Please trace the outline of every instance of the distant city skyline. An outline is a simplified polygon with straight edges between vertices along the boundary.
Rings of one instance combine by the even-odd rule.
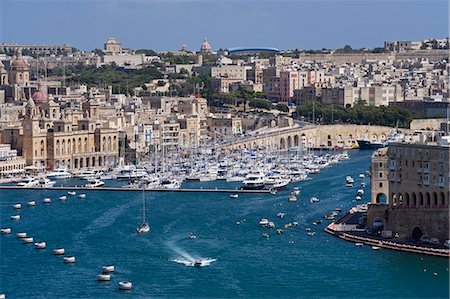
[[[0,41],[34,44],[69,44],[82,50],[91,50],[102,47],[108,37],[115,37],[126,48],[139,49],[168,50],[172,51],[180,49],[183,44],[187,44],[189,50],[197,51],[206,36],[213,49],[236,47],[275,47],[281,49],[303,49],[340,48],[347,44],[355,48],[372,47],[382,47],[385,40],[421,40],[427,38],[443,38],[449,36],[449,6],[447,1],[402,1],[367,0],[357,1],[324,0],[316,1],[285,1],[181,0],[160,1],[146,0],[114,1],[110,0],[88,1],[83,0],[71,1],[2,0],[0,4]]]

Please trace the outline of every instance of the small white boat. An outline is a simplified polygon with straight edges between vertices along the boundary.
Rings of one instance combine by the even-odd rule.
[[[100,274],[97,276],[97,280],[100,281],[110,281],[111,277],[111,275],[103,273],[104,274]]]
[[[34,244],[35,248],[38,249],[45,249],[46,247],[46,242],[37,242],[35,243]]]
[[[354,179],[350,176],[346,176],[346,182],[349,183],[354,183]]]
[[[58,168],[46,174],[48,178],[61,179],[71,178],[72,176],[72,174],[67,170],[63,168]]]
[[[63,195],[64,196],[60,196],[59,199],[63,201],[67,199],[67,196]]]
[[[359,177],[360,179],[364,179],[365,178],[365,174],[361,173],[360,175],[359,173]]]
[[[5,299],[6,298],[5,294],[1,293],[0,294],[0,299]]]
[[[276,189],[272,189],[271,191],[270,189],[270,194],[275,195],[276,195],[278,191]]]
[[[265,218],[264,218],[260,220],[259,224],[260,226],[267,227],[269,223],[269,220]]]
[[[378,246],[372,246],[372,249],[375,250],[379,250],[382,248]]]
[[[13,209],[21,209],[22,205],[19,203],[17,203],[13,205]]]
[[[103,186],[105,183],[102,181],[98,179],[95,179],[91,180],[87,180],[90,182],[83,187],[87,188],[97,188]]]
[[[236,199],[240,196],[236,193],[234,193],[229,196],[231,197],[229,198]]]
[[[76,191],[68,191],[68,195],[73,196],[77,195],[76,194]]]
[[[24,237],[26,238],[22,238],[22,243],[26,244],[33,243],[34,239],[31,237]]]
[[[120,281],[119,284],[119,289],[122,290],[131,290],[132,288],[132,283],[129,281]]]
[[[44,198],[43,201],[43,203],[48,203],[46,204],[51,203],[51,199],[47,197],[48,198]]]
[[[357,201],[360,201],[362,199],[361,196],[360,197],[359,195],[355,197],[356,202]]]
[[[148,233],[150,230],[150,226],[146,223],[144,223],[140,225],[136,228],[136,230],[139,234]]]
[[[269,228],[275,228],[275,223],[271,221],[270,220],[267,226]]]
[[[32,207],[36,206],[36,201],[29,201],[28,203],[27,201],[27,206]]]
[[[111,273],[109,272],[114,272],[115,270],[115,269],[114,265],[104,265],[106,266],[102,266],[102,271],[104,272]]]
[[[365,188],[366,186],[367,185],[363,182],[361,182],[360,185],[361,188]]]
[[[364,190],[362,189],[358,189],[357,192],[358,195],[363,195],[364,194]]]
[[[63,258],[63,262],[66,263],[75,263],[76,260],[74,256],[67,256]]]
[[[53,255],[64,255],[65,253],[65,249],[63,248],[56,248],[54,249],[53,250]]]
[[[11,228],[1,228],[0,231],[1,234],[11,234],[12,231]]]
[[[311,236],[313,236],[317,233],[310,231],[306,233],[308,234],[306,235]]]
[[[19,232],[21,233],[16,233],[16,237],[19,238],[26,238],[27,237],[27,233],[23,232]]]
[[[291,202],[296,202],[297,201],[297,197],[295,195],[291,194],[288,198],[288,201]]]
[[[277,214],[277,217],[282,219],[283,217],[284,219],[285,213],[281,212]]]
[[[361,243],[355,243],[355,246],[357,247],[361,247],[365,244]]]
[[[78,198],[83,199],[87,198],[86,197],[86,194],[82,193],[83,194],[79,194],[78,197]]]
[[[312,197],[310,200],[311,205],[313,203],[319,202],[319,199],[316,197]]]
[[[19,221],[21,218],[21,216],[19,215],[13,215],[9,218],[14,221]]]
[[[191,239],[196,239],[197,238],[196,235],[192,234],[194,233],[189,233],[188,238]]]
[[[294,187],[293,191],[290,193],[296,196],[300,195],[301,191],[299,187]]]

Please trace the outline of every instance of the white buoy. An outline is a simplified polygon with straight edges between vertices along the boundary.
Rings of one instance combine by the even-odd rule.
[[[36,206],[36,201],[30,201],[28,203],[27,201],[27,205],[30,207],[32,207]]]
[[[0,295],[0,299],[5,299],[6,298],[5,294],[1,293]]]
[[[98,281],[110,281],[111,277],[109,274],[99,274],[97,277]]]
[[[31,237],[24,237],[26,238],[22,238],[22,242],[25,244],[33,243],[34,239]]]
[[[51,199],[47,197],[48,198],[44,198],[43,200],[43,203],[51,203]]]
[[[79,193],[78,198],[83,199],[87,198],[86,197],[86,194],[82,193],[84,194],[80,194]]]
[[[13,205],[13,208],[16,209],[21,209],[22,205],[19,203],[17,203]]]
[[[46,247],[46,242],[37,242],[35,243],[34,244],[35,248],[38,249],[45,249]]]
[[[12,232],[11,228],[1,228],[0,231],[1,234],[11,234],[11,230]]]
[[[76,260],[74,256],[67,256],[63,258],[64,263],[69,263],[67,264],[71,263],[75,263],[75,259]]]
[[[115,269],[114,265],[104,265],[106,266],[102,266],[102,271],[105,272],[114,272],[115,270]]]
[[[64,196],[60,196],[59,199],[63,201],[67,199],[67,196],[63,195]]]
[[[16,221],[20,220],[21,218],[21,216],[19,215],[12,215],[10,218],[11,220]]]
[[[129,281],[120,281],[119,284],[119,289],[122,290],[131,290],[132,286],[132,283]]]
[[[65,249],[63,248],[56,248],[53,250],[53,254],[56,255],[64,255],[65,253]]]
[[[16,237],[19,238],[26,238],[27,237],[27,233],[23,232],[20,232],[16,234]]]

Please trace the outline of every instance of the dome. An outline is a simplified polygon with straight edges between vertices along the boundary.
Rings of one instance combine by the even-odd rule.
[[[212,49],[206,38],[205,39],[201,46],[200,51],[203,52],[211,52],[212,50]]]
[[[20,49],[17,51],[17,55],[16,57],[12,62],[10,66],[10,69],[13,70],[28,70],[28,66],[23,57],[22,58],[22,53]]]
[[[37,91],[32,95],[32,99],[33,99],[35,103],[42,103],[47,101],[48,97],[46,93],[42,91]]]

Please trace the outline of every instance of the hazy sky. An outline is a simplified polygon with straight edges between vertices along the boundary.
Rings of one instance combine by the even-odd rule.
[[[0,42],[59,44],[67,43],[84,50],[89,50],[103,47],[103,42],[112,35],[126,47],[133,48],[148,48],[158,50],[176,50],[186,43],[190,49],[197,50],[206,36],[214,49],[242,46],[269,46],[285,49],[298,48],[302,49],[335,48],[350,44],[353,48],[382,46],[385,40],[419,40],[430,37],[442,38],[448,36],[449,28],[449,6],[447,0],[423,0],[419,1],[403,0],[290,0],[167,0],[163,1],[147,0],[99,0],[95,1],[81,0],[76,1],[68,0],[49,1],[35,0],[0,0]]]

